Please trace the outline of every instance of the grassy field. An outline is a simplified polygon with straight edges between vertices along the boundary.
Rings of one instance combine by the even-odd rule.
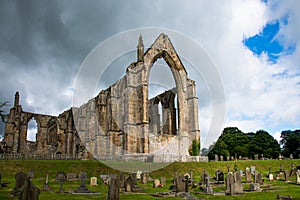
[[[122,173],[110,168],[97,161],[48,161],[26,160],[22,161],[0,160],[0,172],[2,175],[2,182],[9,182],[8,187],[0,188],[0,200],[11,199],[10,194],[15,185],[14,175],[18,172],[22,171],[26,173],[30,170],[34,170],[35,174],[32,182],[40,189],[44,184],[47,171],[49,174],[49,185],[53,191],[49,192],[41,192],[39,200],[54,200],[73,199],[77,200],[90,199],[106,199],[107,195],[108,187],[100,183],[96,186],[90,186],[88,178],[85,183],[91,191],[101,193],[97,195],[75,195],[67,193],[77,189],[81,181],[67,181],[63,183],[63,187],[66,194],[56,194],[59,188],[59,182],[55,181],[55,176],[57,171],[63,171],[67,173],[75,173],[86,172],[89,177],[95,176],[99,178],[100,174],[105,174]],[[300,165],[300,160],[266,160],[264,161],[237,161],[236,164],[238,170],[242,169],[244,171],[246,167],[255,166],[257,171],[262,173],[265,180],[265,185],[272,186],[269,188],[264,188],[263,192],[246,192],[241,196],[212,196],[204,194],[200,186],[191,190],[191,194],[201,199],[276,199],[276,194],[285,195],[290,195],[295,199],[300,199],[300,185],[294,184],[295,176],[289,180],[293,181],[288,183],[283,180],[278,180],[270,183],[266,177],[270,167],[275,175],[278,172],[282,163],[283,169],[290,170],[292,162],[296,166]],[[145,185],[139,184],[140,190],[137,194],[121,193],[119,198],[123,200],[140,199],[161,199],[150,195],[156,192],[165,192],[169,189],[175,170],[179,174],[184,174],[192,170],[195,181],[199,182],[201,175],[204,169],[214,178],[217,168],[227,173],[227,167],[229,164],[232,171],[235,164],[232,160],[228,162],[212,162],[190,163],[173,163],[159,170],[150,172],[151,179],[158,179],[164,175],[167,179],[167,184],[162,188],[152,188],[152,181]],[[127,167],[127,171],[132,171],[137,170],[132,166],[144,167],[143,163],[133,162],[121,163]],[[213,186],[215,192],[224,192],[226,185]],[[249,189],[249,184],[243,183],[244,189]],[[160,198],[163,199],[181,199],[179,198]],[[114,165],[110,162],[110,166]],[[243,181],[245,181],[243,176]]]

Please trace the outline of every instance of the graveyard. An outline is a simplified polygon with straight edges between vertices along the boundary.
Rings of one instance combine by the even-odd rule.
[[[300,159],[288,160],[245,160],[206,162],[176,162],[155,171],[138,171],[134,168],[129,172],[121,172],[114,169],[110,168],[98,161],[60,160],[51,161],[45,160],[0,160],[0,179],[1,183],[0,194],[0,200],[13,199],[18,199],[17,192],[19,189],[25,194],[24,187],[32,189],[26,195],[35,195],[41,200],[47,199],[48,200],[73,199],[77,200],[90,199],[107,199],[108,195],[113,199],[196,199],[300,199],[300,177],[297,167],[300,166]],[[143,166],[143,163],[138,163],[138,161],[129,161],[122,164],[130,166]],[[33,196],[29,199],[35,199]]]

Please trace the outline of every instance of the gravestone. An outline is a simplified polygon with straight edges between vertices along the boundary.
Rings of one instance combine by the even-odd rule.
[[[219,182],[223,182],[224,180],[224,175],[222,171],[220,170],[218,170],[215,172],[216,176],[216,181]]]
[[[300,171],[299,168],[296,172],[296,184],[300,184]]]
[[[125,186],[126,176],[123,174],[122,174],[118,175],[119,180],[120,184],[119,188],[120,187],[121,188],[125,188]]]
[[[250,168],[252,176],[253,175],[255,175],[255,166],[251,166]]]
[[[156,188],[160,186],[160,180],[159,179],[155,179],[153,183],[153,188]]]
[[[139,170],[136,172],[136,179],[139,180],[141,179],[141,175],[143,172]]]
[[[250,170],[248,171],[246,171],[246,183],[251,183],[252,181],[252,175]]]
[[[135,185],[134,181],[132,177],[133,176],[130,176],[126,179],[125,184],[125,191],[128,192],[133,192]]]
[[[230,157],[228,156],[226,158],[228,162],[230,159]]]
[[[90,180],[90,185],[92,186],[96,186],[97,184],[97,177],[91,177]]]
[[[87,177],[86,173],[84,172],[82,172],[80,176],[81,182],[81,183],[78,189],[73,192],[76,193],[91,193],[91,191],[89,191],[85,184],[85,180]]]
[[[109,184],[108,195],[107,200],[119,200],[120,183],[119,178],[117,174],[111,174],[109,180],[110,178]]]
[[[144,171],[141,175],[141,183],[143,184],[147,184],[149,176],[149,173],[145,172]]]
[[[129,175],[133,181],[134,185],[134,188],[137,184],[137,178],[136,173],[130,173]]]
[[[285,170],[284,173],[285,177],[285,181],[288,182],[290,177],[289,176],[290,173],[289,170]]]
[[[66,180],[70,181],[79,180],[77,178],[77,174],[75,173],[67,173],[66,176]]]
[[[184,192],[185,190],[185,177],[183,175],[179,175],[177,178],[176,183],[176,192]]]
[[[45,183],[42,189],[42,191],[50,191],[51,189],[48,184],[49,177],[47,172],[46,174],[46,178]]]
[[[221,154],[220,159],[221,162],[222,160],[223,162],[224,158]]]
[[[215,154],[215,161],[218,161],[218,156],[219,155]]]
[[[57,172],[56,177],[57,180],[60,181],[60,188],[58,192],[59,193],[64,193],[63,187],[62,184],[66,179],[66,174],[63,172]]]
[[[23,172],[17,172],[19,173],[15,174],[16,185],[15,186],[12,193],[14,195],[12,196],[17,196],[22,186],[23,186],[27,179],[27,175]]]
[[[293,160],[293,154],[290,154],[290,159]]]
[[[231,172],[227,174],[226,181],[226,189],[225,193],[228,194],[232,195],[237,194],[243,194],[243,188],[241,178],[239,173],[233,173]]]
[[[20,189],[20,194],[19,192],[18,200],[37,200],[39,199],[40,191],[31,181],[31,177],[28,177],[27,180]]]
[[[263,184],[262,174],[261,173],[257,173],[255,176],[255,183],[257,183],[261,185]]]
[[[207,177],[208,175],[204,169],[201,179],[202,177],[201,181],[202,180],[201,184],[204,185],[208,184],[207,183]]]
[[[274,177],[273,174],[270,173],[269,175],[269,179],[270,181],[274,181]]]
[[[260,184],[258,183],[251,183],[250,186],[250,191],[260,191]]]
[[[166,177],[162,177],[161,176],[160,181],[162,185],[166,185]]]

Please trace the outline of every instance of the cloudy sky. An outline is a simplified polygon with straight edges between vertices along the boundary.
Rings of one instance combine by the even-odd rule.
[[[260,0],[171,1],[163,0],[150,2],[134,0],[128,1],[25,1],[2,0],[0,4],[0,67],[1,80],[0,89],[0,102],[8,101],[13,105],[13,98],[16,91],[20,92],[23,110],[40,113],[57,115],[72,106],[72,100],[76,76],[84,59],[98,44],[115,35],[132,29],[150,27],[164,28],[176,31],[189,37],[205,50],[211,59],[220,75],[224,89],[226,113],[221,127],[236,126],[245,132],[264,129],[277,138],[282,130],[299,128],[300,116],[300,48],[300,14],[297,9],[300,5],[300,1]],[[211,112],[212,102],[208,97],[208,91],[198,92],[200,106],[199,109],[202,146],[209,146],[216,136],[209,137],[208,130],[211,123]],[[114,76],[108,76],[107,85],[119,79],[124,73],[129,63],[125,62],[119,69],[114,70]],[[201,89],[204,80],[195,80]],[[122,57],[114,63],[122,64]],[[149,45],[154,41],[144,41]],[[4,131],[1,124],[1,133]],[[134,49],[137,44],[132,44]]]

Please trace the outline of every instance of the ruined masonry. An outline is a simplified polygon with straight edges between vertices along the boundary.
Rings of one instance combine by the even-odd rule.
[[[58,116],[54,116],[25,112],[19,103],[19,92],[16,93],[14,105],[11,109],[5,128],[4,139],[2,143],[2,148],[5,153],[32,154],[44,155],[49,154],[63,154],[78,155],[81,159],[93,158],[101,159],[116,158],[151,159],[153,161],[160,156],[172,156],[178,159],[188,155],[188,151],[193,139],[200,140],[200,133],[198,119],[198,99],[196,95],[196,89],[195,82],[187,77],[187,73],[168,36],[162,33],[145,53],[142,37],[139,37],[137,48],[137,61],[130,64],[122,78],[105,90],[101,91],[97,96],[78,108],[74,107],[65,111]],[[161,58],[165,60],[174,77],[176,87],[148,100],[148,86],[150,71],[154,63]],[[27,141],[27,129],[29,121],[33,118],[36,120],[38,129],[35,142]]]

